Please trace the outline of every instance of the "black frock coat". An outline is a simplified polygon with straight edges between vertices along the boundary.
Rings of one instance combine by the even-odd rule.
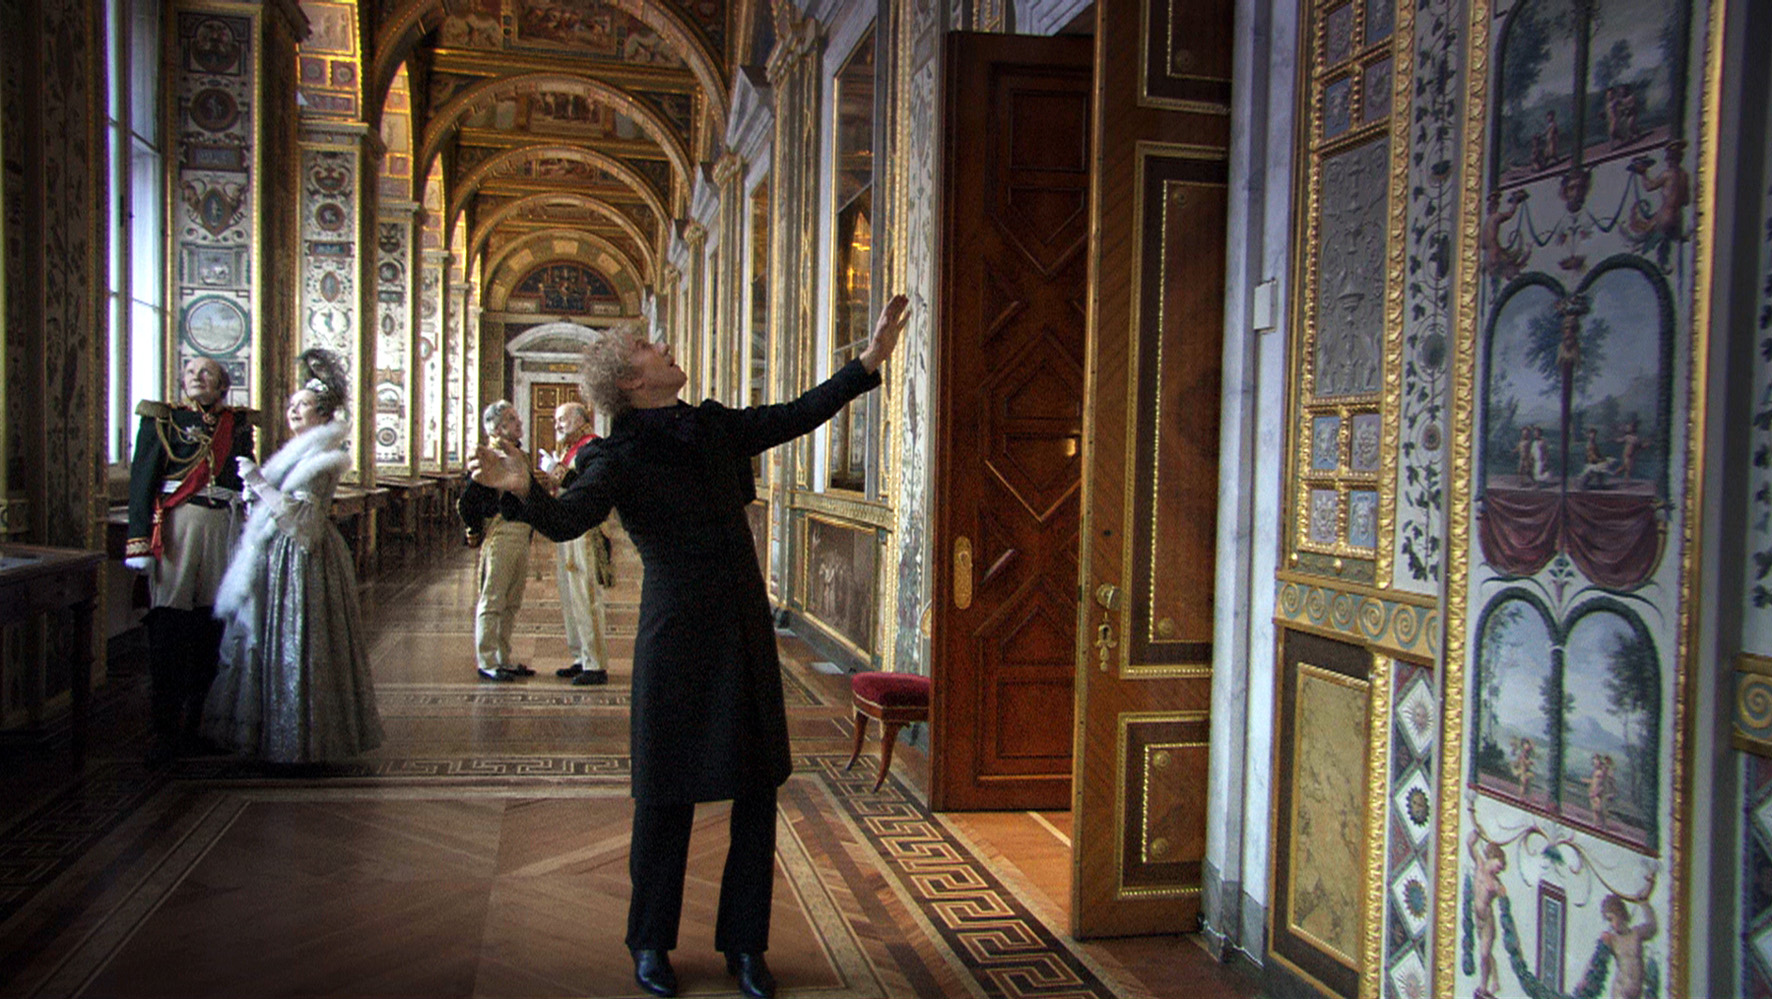
[[[770,607],[745,509],[756,496],[750,457],[814,429],[881,380],[853,360],[829,379],[790,403],[735,410],[711,401],[623,413],[608,436],[584,446],[577,460],[578,475],[557,497],[533,487],[523,501],[507,493],[502,499],[505,516],[527,522],[555,542],[571,540],[601,523],[613,506],[642,558],[644,575],[634,659],[631,718],[632,792],[635,798],[658,803],[722,800],[781,786],[791,771],[785,707]]]

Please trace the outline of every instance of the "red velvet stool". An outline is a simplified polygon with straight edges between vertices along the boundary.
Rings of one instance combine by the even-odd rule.
[[[870,718],[879,720],[883,727],[882,753],[878,777],[873,789],[879,791],[890,765],[897,736],[903,725],[913,722],[926,722],[929,716],[931,683],[928,677],[911,674],[883,672],[863,672],[852,676],[852,692],[855,709],[855,738],[852,756],[844,770],[852,768],[859,757]]]

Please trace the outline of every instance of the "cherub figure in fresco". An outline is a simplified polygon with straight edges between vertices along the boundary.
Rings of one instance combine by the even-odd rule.
[[[1529,424],[1521,427],[1520,439],[1515,448],[1518,457],[1517,474],[1522,486],[1535,484],[1536,480],[1535,471],[1533,427]]]
[[[1518,796],[1523,799],[1529,796],[1536,763],[1536,748],[1534,740],[1529,737],[1520,737],[1513,740],[1511,747],[1511,769],[1518,782]]]
[[[1642,999],[1644,992],[1645,957],[1643,944],[1657,935],[1659,927],[1653,907],[1644,900],[1636,900],[1645,917],[1645,921],[1634,926],[1629,924],[1630,914],[1627,901],[1615,893],[1606,895],[1601,904],[1601,913],[1610,928],[1601,933],[1600,939],[1613,953],[1615,966],[1610,993],[1612,999]],[[1651,890],[1654,882],[1652,876],[1650,883]]]
[[[1485,839],[1480,829],[1473,829],[1468,840],[1468,850],[1475,866],[1472,882],[1472,909],[1475,925],[1479,958],[1478,990],[1493,995],[1499,991],[1499,976],[1493,952],[1497,928],[1494,910],[1496,899],[1508,895],[1500,877],[1507,868],[1505,852],[1500,844]]]
[[[1504,240],[1501,234],[1502,227],[1517,215],[1520,205],[1528,198],[1524,190],[1515,190],[1504,208],[1500,191],[1491,191],[1488,196],[1487,210],[1481,231],[1482,268],[1499,282],[1509,281],[1521,272],[1531,253],[1517,233],[1512,240]]]
[[[1671,252],[1675,245],[1685,241],[1684,212],[1692,201],[1691,178],[1681,162],[1686,144],[1683,140],[1673,140],[1665,148],[1666,167],[1659,175],[1649,176],[1652,160],[1647,156],[1635,158],[1626,169],[1640,177],[1644,191],[1661,191],[1661,204],[1651,211],[1644,200],[1639,200],[1632,210],[1627,235],[1638,252],[1647,253],[1653,250],[1663,271],[1669,271]]]
[[[1612,148],[1617,149],[1635,140],[1637,131],[1637,99],[1634,91],[1628,84],[1616,84],[1607,88],[1604,107],[1608,135]]]
[[[1611,801],[1616,797],[1617,789],[1614,761],[1610,754],[1594,753],[1592,759],[1592,768],[1587,781],[1587,792],[1591,811],[1597,825],[1602,831],[1606,828]]]
[[[1619,474],[1626,479],[1632,478],[1634,474],[1634,466],[1637,456],[1648,447],[1648,443],[1639,433],[1639,419],[1632,417],[1626,424],[1624,429],[1615,440],[1623,446],[1619,461]]]
[[[1583,469],[1580,486],[1585,489],[1605,489],[1608,485],[1608,481],[1616,469],[1615,460],[1604,455],[1599,446],[1598,437],[1598,427],[1587,427]]]

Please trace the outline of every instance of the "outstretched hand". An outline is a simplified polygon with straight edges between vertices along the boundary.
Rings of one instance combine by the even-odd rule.
[[[869,373],[876,371],[894,350],[908,317],[908,297],[900,293],[890,299],[880,313],[871,339],[867,347],[858,358]]]
[[[511,492],[519,497],[526,497],[531,480],[531,476],[527,459],[521,449],[482,445],[477,448],[467,467],[472,478],[475,482],[493,489]]]

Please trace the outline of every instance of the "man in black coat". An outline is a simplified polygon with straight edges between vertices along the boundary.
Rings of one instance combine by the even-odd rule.
[[[523,458],[482,446],[469,465],[475,481],[506,492],[500,501],[505,516],[527,522],[553,541],[567,541],[595,527],[615,508],[642,558],[644,575],[634,666],[631,729],[635,814],[630,853],[631,900],[626,942],[634,956],[637,982],[653,995],[674,996],[677,983],[667,955],[675,946],[695,802],[731,799],[731,841],[723,875],[715,939],[745,995],[772,996],[776,985],[765,963],[773,882],[776,791],[792,770],[772,615],[745,511],[755,495],[751,456],[813,430],[880,381],[878,366],[892,353],[905,320],[906,299],[899,295],[884,307],[867,349],[826,381],[790,403],[735,410],[710,400],[692,408],[677,397],[686,380],[667,345],[650,342],[644,331],[603,331],[586,353],[585,389],[594,406],[613,415],[610,435],[579,450],[576,479],[556,497],[534,487]]]

